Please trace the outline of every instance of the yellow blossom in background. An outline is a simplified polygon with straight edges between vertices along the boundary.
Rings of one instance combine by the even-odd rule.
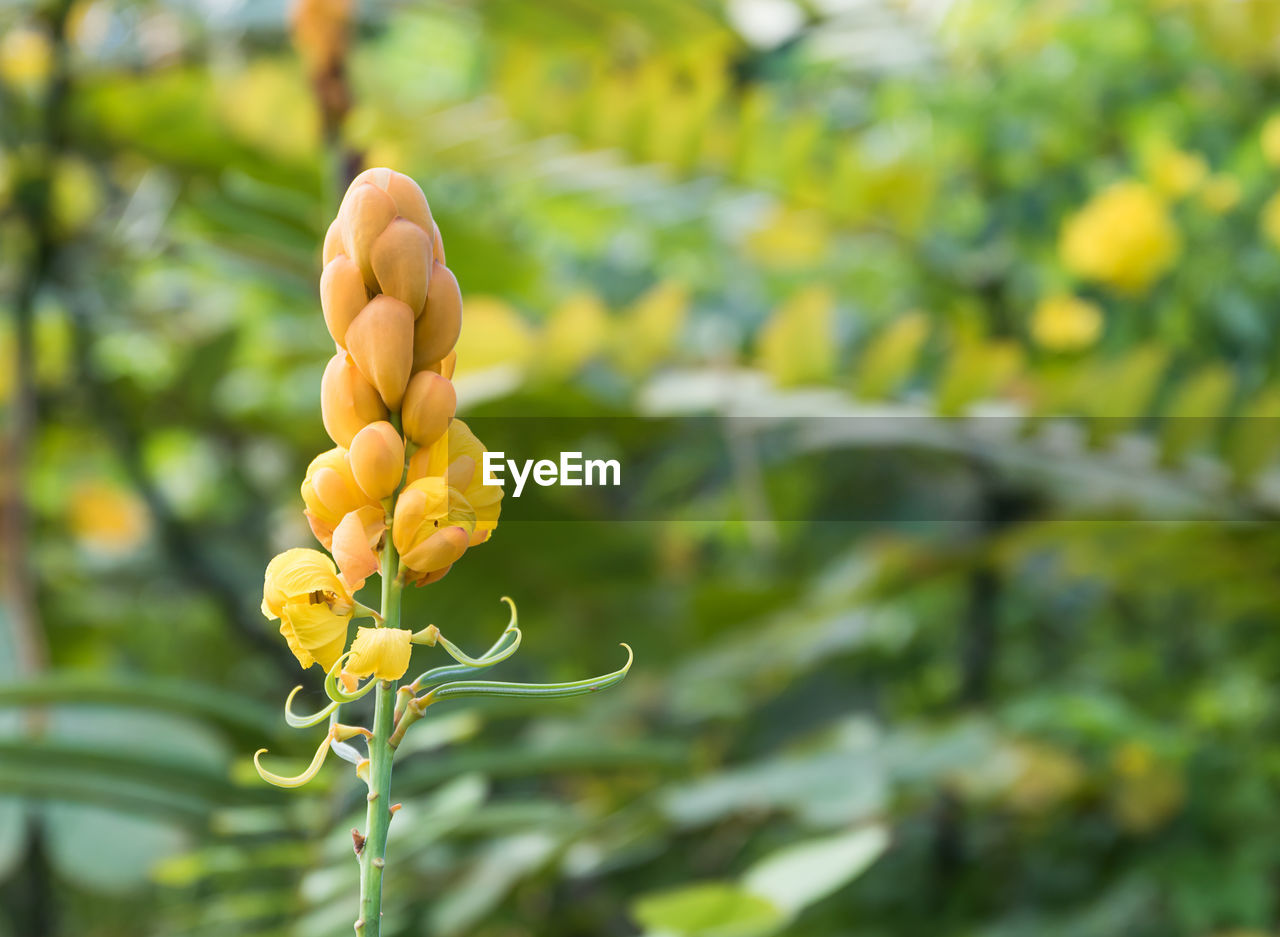
[[[1006,792],[1006,800],[1015,811],[1028,814],[1041,814],[1053,809],[1076,795],[1084,786],[1087,774],[1082,764],[1070,753],[1042,743],[1024,742],[1016,745],[1012,753],[1016,763],[1016,772]]]
[[[834,297],[826,287],[810,287],[797,293],[779,307],[762,328],[759,338],[759,360],[762,367],[781,385],[824,382],[835,371],[835,344]]]
[[[46,31],[30,26],[18,26],[9,30],[0,41],[0,79],[12,86],[33,90],[43,83],[51,72],[53,61],[53,51],[51,41]]]
[[[1103,323],[1103,314],[1096,304],[1072,295],[1056,295],[1045,298],[1036,306],[1031,323],[1031,334],[1036,344],[1049,351],[1062,352],[1080,351],[1093,345],[1101,334]]]
[[[307,80],[301,68],[291,60],[257,60],[218,84],[218,111],[224,124],[239,141],[286,160],[305,158],[316,153],[320,140],[320,121]]]
[[[621,369],[632,375],[642,374],[671,354],[683,328],[687,317],[689,302],[688,290],[680,284],[667,282],[658,284],[641,296],[621,320],[613,336],[614,358]]]
[[[140,546],[149,533],[149,518],[145,504],[133,491],[105,480],[91,480],[79,483],[72,490],[69,501],[68,518],[73,535],[82,546],[95,552],[111,555],[127,554]]]
[[[535,351],[537,339],[533,330],[516,309],[496,297],[480,296],[467,300],[461,333],[456,346],[458,354],[458,375],[467,374],[501,366],[510,366],[522,369],[528,364]]]
[[[317,662],[327,672],[342,655],[346,644],[347,628],[355,609],[354,600],[339,577],[333,561],[317,550],[296,548],[288,550],[272,559],[265,570],[262,612],[270,620],[281,619],[280,630],[290,649],[304,669]]]
[[[362,627],[357,630],[356,637],[352,644],[350,655],[343,669],[355,677],[373,677],[383,680],[398,680],[408,669],[412,648],[411,642],[412,632],[408,630],[389,628],[370,628]]]
[[[1263,233],[1273,246],[1280,250],[1280,191],[1269,198],[1263,207],[1260,222]]]
[[[1104,190],[1066,221],[1060,239],[1060,254],[1066,269],[1082,278],[1103,283],[1125,292],[1141,293],[1173,265],[1181,249],[1181,239],[1164,203],[1150,187],[1137,182],[1117,182]]]
[[[601,351],[605,343],[609,324],[607,314],[599,298],[589,293],[578,293],[561,304],[553,313],[542,335],[539,354],[541,366],[552,375],[567,375],[575,372]]]
[[[783,269],[810,266],[821,262],[826,254],[831,236],[827,223],[818,212],[797,210],[781,205],[772,212],[761,226],[748,235],[746,242],[747,254],[762,265],[774,269]]]
[[[1162,825],[1180,809],[1185,799],[1185,784],[1176,767],[1157,755],[1149,746],[1141,742],[1132,741],[1125,743],[1115,750],[1112,757],[1113,780],[1109,787],[1111,810],[1119,826],[1132,832],[1146,833]]]
[[[1211,211],[1217,214],[1223,214],[1234,208],[1240,201],[1242,197],[1242,188],[1240,183],[1235,177],[1225,174],[1216,174],[1207,181],[1201,190],[1200,197],[1204,205]]]
[[[1151,180],[1156,189],[1166,196],[1175,199],[1186,197],[1199,188],[1209,175],[1209,167],[1204,157],[1197,153],[1183,151],[1171,146],[1165,145],[1159,147],[1151,158],[1150,172]]]
[[[1263,125],[1260,136],[1261,145],[1264,157],[1271,166],[1280,167],[1280,112],[1269,117]]]

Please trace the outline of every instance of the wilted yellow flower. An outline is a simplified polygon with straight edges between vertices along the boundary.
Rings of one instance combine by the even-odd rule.
[[[1242,188],[1239,182],[1235,177],[1225,174],[1218,174],[1211,177],[1205,184],[1200,193],[1201,200],[1208,209],[1214,213],[1221,214],[1229,211],[1238,204],[1242,196]]]
[[[1176,147],[1166,145],[1158,148],[1152,156],[1150,171],[1152,182],[1161,193],[1171,198],[1182,198],[1194,192],[1205,180],[1209,174],[1209,166],[1202,155],[1177,149]]]
[[[1165,205],[1149,187],[1132,181],[1116,183],[1097,195],[1064,224],[1060,241],[1060,251],[1064,265],[1072,272],[1086,279],[1102,282],[1125,292],[1141,292],[1170,268],[1180,252],[1181,242]]]
[[[504,491],[501,485],[485,485],[483,477],[483,458],[486,448],[463,421],[456,419],[451,422],[448,433],[431,446],[419,449],[410,460],[407,478],[411,481],[427,477],[445,478],[448,486],[460,492],[475,512],[475,526],[470,538],[470,545],[477,545],[487,540],[497,525]]]
[[[350,655],[344,666],[345,671],[356,677],[372,676],[382,680],[398,680],[408,669],[412,648],[411,642],[412,632],[408,630],[388,628],[372,628],[360,627],[353,642]]]
[[[1044,299],[1036,306],[1031,323],[1031,334],[1037,345],[1051,351],[1066,352],[1083,350],[1096,342],[1102,330],[1103,318],[1101,311],[1096,304],[1072,295],[1055,295]]]
[[[1273,166],[1280,167],[1280,112],[1269,117],[1264,124],[1261,133],[1260,138],[1263,154],[1268,163]]]
[[[280,631],[303,669],[317,663],[327,671],[341,656],[345,647],[347,628],[355,608],[354,600],[339,577],[332,561],[322,553],[313,549],[294,548],[272,558],[265,571],[262,610],[267,619],[281,619]]]
[[[1280,250],[1280,192],[1276,192],[1263,206],[1261,218],[1261,227],[1263,232],[1272,245]]]
[[[125,488],[100,480],[81,482],[73,489],[69,504],[70,526],[77,540],[86,547],[97,552],[116,555],[130,552],[142,542],[148,531],[148,518],[145,506],[139,497]]]

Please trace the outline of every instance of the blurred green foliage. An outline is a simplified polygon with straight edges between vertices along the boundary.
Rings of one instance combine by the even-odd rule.
[[[319,935],[347,933],[356,899],[349,833],[363,807],[354,778],[331,765],[305,793],[265,788],[247,760],[259,745],[304,760],[315,740],[286,733],[276,702],[301,678],[305,705],[322,699],[257,610],[263,565],[276,549],[309,543],[297,488],[308,460],[325,447],[317,385],[329,348],[316,297],[320,239],[336,204],[342,153],[411,173],[426,189],[468,304],[458,371],[465,416],[503,423],[513,452],[537,447],[537,417],[808,414],[879,415],[819,438],[766,441],[726,419],[723,439],[676,438],[645,467],[654,491],[698,489],[659,518],[617,522],[588,503],[574,522],[525,520],[510,501],[495,538],[441,582],[409,597],[406,614],[480,650],[506,621],[499,595],[518,601],[527,639],[502,676],[556,680],[612,669],[625,639],[638,660],[625,685],[584,703],[444,705],[410,737],[390,844],[387,927],[390,934],[716,937],[1258,935],[1280,928],[1275,689],[1280,591],[1275,455],[1280,442],[1280,238],[1277,16],[1269,0],[959,0],[937,3],[732,2],[363,4],[348,65],[353,104],[339,139],[327,138],[279,3],[12,2],[0,14],[0,409],[5,415],[5,599],[0,626],[0,935]],[[735,454],[723,472],[706,469],[721,446]]]

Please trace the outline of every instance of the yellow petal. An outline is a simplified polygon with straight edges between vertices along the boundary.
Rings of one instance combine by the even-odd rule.
[[[397,680],[407,671],[411,654],[411,642],[412,632],[402,629],[378,628],[362,628],[358,629],[346,667],[349,672],[360,677],[372,676],[384,680]]]
[[[343,581],[353,592],[363,586],[367,577],[380,569],[379,558],[374,549],[385,528],[385,516],[381,506],[368,506],[347,514],[335,529],[332,538],[332,551]]]
[[[337,611],[322,599],[316,601],[314,596],[307,596],[301,599],[288,602],[281,610],[280,632],[286,639],[290,650],[304,669],[317,662],[326,672],[341,656],[345,645],[347,629],[353,611],[349,605],[345,612]]]
[[[279,554],[270,561],[265,571],[262,609],[265,616],[271,619],[279,617],[285,604],[318,591],[333,593],[349,605],[350,597],[337,578],[337,571],[332,561],[322,553],[313,549],[295,548]]]

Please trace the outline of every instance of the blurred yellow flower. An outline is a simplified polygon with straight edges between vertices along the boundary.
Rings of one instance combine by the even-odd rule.
[[[561,304],[553,313],[542,335],[540,356],[542,366],[553,375],[562,376],[574,373],[601,350],[606,340],[609,321],[603,305],[597,296],[587,293],[578,293]]]
[[[1048,350],[1058,352],[1080,351],[1093,345],[1101,334],[1103,323],[1102,312],[1096,304],[1072,295],[1060,294],[1045,298],[1036,306],[1031,323],[1031,334],[1036,344]]]
[[[1263,125],[1260,136],[1261,145],[1264,157],[1271,166],[1280,167],[1280,112],[1270,116]]]
[[[459,375],[505,365],[522,368],[528,363],[535,350],[536,338],[530,326],[511,305],[495,297],[482,296],[468,299],[461,333],[457,343]]]
[[[1260,223],[1264,234],[1274,247],[1280,250],[1280,191],[1269,198],[1263,207]]]
[[[412,648],[411,643],[412,631],[390,628],[372,628],[360,627],[353,642],[350,655],[344,667],[345,671],[356,677],[372,676],[382,680],[397,680],[404,675],[408,668]]]
[[[614,357],[623,371],[633,375],[642,374],[671,354],[685,324],[689,305],[689,291],[679,283],[666,282],[656,285],[637,300],[621,321],[613,337]]]
[[[69,523],[76,540],[83,546],[96,552],[114,555],[126,554],[139,546],[148,534],[149,520],[145,505],[137,495],[124,487],[102,480],[80,482],[72,491],[69,501]]]
[[[306,77],[293,59],[270,60],[264,59],[254,62],[218,84],[218,110],[223,123],[239,141],[284,159],[304,159],[315,154],[320,143],[320,121]]]
[[[270,620],[281,619],[280,630],[290,649],[304,669],[317,662],[326,672],[342,655],[346,642],[347,629],[355,608],[354,600],[339,577],[334,563],[324,554],[312,549],[294,548],[278,555],[270,561],[265,571],[262,612]]]
[[[782,386],[825,381],[834,372],[836,361],[835,327],[834,314],[835,298],[825,287],[810,287],[797,293],[779,307],[762,328],[759,339],[759,355],[761,366]]]
[[[1171,267],[1180,252],[1181,240],[1164,203],[1152,189],[1138,182],[1117,182],[1097,195],[1065,222],[1060,239],[1060,253],[1067,270],[1085,279],[1102,282],[1124,292],[1142,292]]]
[[[1138,833],[1148,832],[1162,825],[1180,809],[1185,799],[1185,785],[1175,766],[1160,757],[1145,743],[1131,740],[1116,749],[1112,757],[1113,780],[1109,788],[1112,814],[1123,829]]]
[[[1024,742],[1016,745],[1012,753],[1016,761],[1016,772],[1006,793],[1009,805],[1018,812],[1029,814],[1040,814],[1053,809],[1074,796],[1082,789],[1087,778],[1083,765],[1069,752],[1039,742]]]
[[[52,69],[53,51],[49,35],[43,30],[29,26],[17,26],[7,32],[0,42],[0,79],[13,86],[34,89],[47,79]]]
[[[746,244],[748,255],[765,267],[776,269],[795,268],[819,263],[825,255],[831,236],[825,221],[819,213],[780,207],[771,213],[764,223],[747,237]]]
[[[1199,188],[1209,175],[1209,167],[1204,157],[1197,153],[1186,152],[1171,146],[1166,145],[1158,148],[1152,158],[1150,170],[1152,184],[1164,195],[1175,199],[1185,197]]]
[[[78,157],[67,157],[59,160],[54,170],[51,189],[52,215],[57,229],[63,236],[76,234],[99,214],[105,201],[102,186],[95,171],[88,161]]]
[[[1202,201],[1209,210],[1217,214],[1222,214],[1228,212],[1238,204],[1242,196],[1242,188],[1239,182],[1235,177],[1225,174],[1216,174],[1209,179],[1202,188],[1200,195]]]

